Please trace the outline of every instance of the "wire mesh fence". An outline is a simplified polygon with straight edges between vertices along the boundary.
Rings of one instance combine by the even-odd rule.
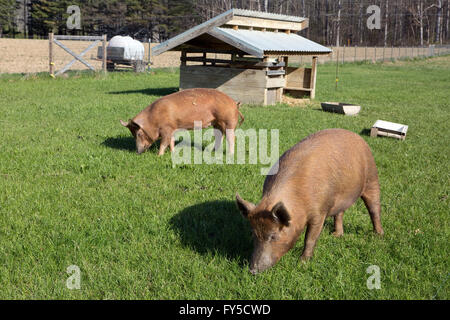
[[[402,59],[408,59],[430,57],[450,54],[450,45],[429,45],[431,46],[405,47],[363,47],[353,46],[331,47],[333,51],[330,55],[322,57],[318,60],[322,63],[331,62],[331,61],[336,62],[337,61],[341,63],[363,61],[371,62],[376,63],[374,62],[390,61]]]

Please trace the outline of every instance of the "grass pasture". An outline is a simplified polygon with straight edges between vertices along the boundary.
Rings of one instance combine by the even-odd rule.
[[[382,64],[346,64],[340,68],[339,89],[334,91],[335,66],[331,64],[319,65],[316,101],[343,101],[360,104],[363,110],[357,117],[349,117],[321,112],[319,102],[303,107],[281,105],[267,107],[243,106],[241,110],[245,117],[243,129],[280,129],[280,154],[309,134],[325,128],[344,128],[360,134],[372,148],[379,171],[382,196],[382,221],[386,236],[380,238],[373,235],[369,216],[361,200],[346,211],[344,218],[344,236],[338,239],[332,236],[332,219],[327,221],[311,261],[300,264],[299,259],[303,245],[303,234],[292,250],[273,268],[254,277],[247,270],[252,247],[249,225],[241,217],[233,201],[236,190],[246,199],[258,203],[264,178],[260,173],[261,165],[183,165],[172,167],[170,153],[158,158],[154,148],[140,156],[136,156],[132,136],[117,120],[130,118],[155,99],[175,91],[178,84],[178,73],[158,70],[152,75],[121,72],[104,76],[75,73],[65,79],[51,79],[46,76],[0,75],[0,298],[5,299],[394,299],[449,299],[449,174],[450,57]],[[387,138],[370,139],[368,130],[377,119],[409,124],[409,130],[405,142]],[[81,290],[66,289],[67,268],[75,264],[81,269]],[[381,274],[381,290],[369,290],[366,285],[369,265],[379,265]]]

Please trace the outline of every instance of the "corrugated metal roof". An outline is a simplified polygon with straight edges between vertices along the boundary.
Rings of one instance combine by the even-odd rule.
[[[229,28],[220,28],[216,27],[208,33],[214,36],[220,36],[220,40],[227,42],[231,45],[240,45],[241,50],[248,52],[245,48],[246,47],[254,51],[248,53],[262,57],[265,53],[274,52],[285,52],[307,54],[307,53],[324,54],[329,54],[332,50],[326,47],[293,33],[288,34],[283,32],[268,32],[253,30],[240,29],[236,30]],[[258,52],[260,54],[254,54]]]
[[[220,27],[235,16],[251,17],[300,23],[306,20],[307,18],[239,9],[231,9],[223,13],[156,46],[152,50],[152,55],[158,55],[166,51],[177,47],[205,33],[207,33],[251,55],[262,57],[265,53],[269,52],[297,54],[306,54],[310,53],[319,54],[328,54],[331,50],[314,42],[293,33],[288,34],[283,32],[260,31],[243,29],[236,30]]]

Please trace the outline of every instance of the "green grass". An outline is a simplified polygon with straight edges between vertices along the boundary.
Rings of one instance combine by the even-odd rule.
[[[236,190],[247,200],[259,202],[264,176],[260,175],[260,165],[187,165],[172,167],[170,153],[157,158],[155,148],[140,156],[136,155],[131,135],[117,120],[130,118],[154,100],[176,90],[179,76],[176,71],[157,71],[153,74],[116,73],[106,76],[73,73],[68,79],[51,79],[45,76],[0,75],[0,299],[361,299],[449,299],[449,128],[450,56],[389,64],[346,64],[340,67],[338,92],[334,88],[335,65],[319,65],[316,102],[302,109],[281,105],[266,107],[242,106],[245,121],[242,128],[280,129],[280,154],[309,134],[325,128],[344,128],[361,134],[373,151],[379,171],[382,196],[382,221],[386,236],[379,238],[373,234],[368,214],[360,200],[346,212],[344,219],[345,236],[338,239],[332,236],[332,220],[327,221],[311,261],[300,264],[299,259],[303,245],[303,236],[275,267],[255,277],[248,272],[248,262],[252,249],[249,224],[242,219],[233,201]],[[369,138],[368,130],[377,119],[409,124],[409,131],[405,142],[387,138]],[[360,104],[363,110],[356,118],[320,112],[318,101],[342,101]],[[66,267],[77,264],[81,270],[81,290],[66,289]],[[381,271],[381,290],[368,290],[366,268],[377,264]]]

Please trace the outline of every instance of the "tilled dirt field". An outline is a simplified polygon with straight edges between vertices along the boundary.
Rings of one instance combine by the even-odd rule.
[[[10,39],[0,39],[0,73],[33,73],[49,71],[49,44],[48,40]],[[168,52],[152,58],[153,63],[152,67],[178,67],[180,54],[177,52]],[[55,69],[58,70],[74,58],[58,46],[54,44],[54,55]],[[76,53],[80,53],[92,43],[88,41],[60,41],[70,49]],[[97,69],[101,69],[101,61],[96,61],[97,52],[97,48],[93,48],[84,56],[91,65]],[[70,68],[73,70],[79,70],[88,69],[85,65],[78,61]],[[148,44],[145,44],[145,58],[147,61],[148,53]]]
[[[10,39],[0,39],[0,73],[30,73],[45,72],[49,70],[49,60],[48,56],[49,46],[48,40]],[[396,59],[404,57],[411,57],[428,55],[430,51],[428,47],[419,48],[415,47],[389,48],[375,47],[342,47],[338,48],[332,47],[333,53],[329,55],[319,57],[319,63],[339,60],[349,62],[366,60],[370,61]],[[168,67],[178,67],[180,64],[180,52],[168,52],[151,58],[153,68]],[[54,45],[54,60],[57,71],[74,58],[58,46]],[[79,53],[89,46],[90,42],[86,41],[60,41],[73,51]],[[97,48],[92,48],[85,56],[86,60],[97,69],[101,69],[101,61],[96,60]],[[289,63],[311,63],[311,57],[289,57]],[[73,70],[81,70],[88,68],[78,61],[72,67]],[[145,50],[145,60],[148,60],[148,44],[144,44]],[[440,54],[440,52],[435,49],[435,54]],[[158,45],[152,43],[152,47]]]

